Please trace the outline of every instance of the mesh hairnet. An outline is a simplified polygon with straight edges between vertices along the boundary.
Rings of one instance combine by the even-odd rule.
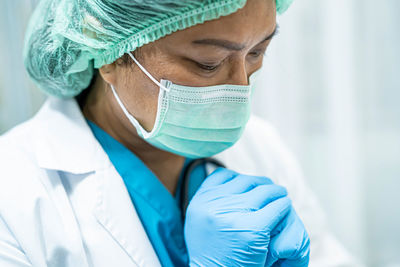
[[[173,32],[187,28],[206,21],[211,20],[234,13],[246,4],[246,0],[41,0],[36,8],[30,20],[25,38],[24,53],[24,60],[25,66],[30,76],[41,89],[48,94],[60,97],[72,97],[77,95],[83,90],[88,87],[93,76],[94,69],[113,62],[126,53],[163,37]],[[277,0],[277,13],[283,13],[289,6],[293,0]]]

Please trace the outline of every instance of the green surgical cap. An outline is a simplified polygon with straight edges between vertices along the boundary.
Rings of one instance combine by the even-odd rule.
[[[246,4],[246,0],[41,0],[36,8],[30,20],[25,38],[24,53],[24,64],[30,76],[38,86],[42,90],[48,94],[63,98],[73,97],[89,86],[95,70],[106,64],[110,64],[128,52],[154,41],[174,32],[211,20],[234,13]],[[280,15],[287,9],[293,0],[277,0],[277,11]]]

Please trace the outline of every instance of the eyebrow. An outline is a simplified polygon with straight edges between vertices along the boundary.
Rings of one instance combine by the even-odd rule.
[[[221,47],[228,50],[236,51],[240,51],[244,49],[245,45],[221,39],[203,39],[199,40],[196,40],[191,43],[195,44],[208,45]],[[278,31],[279,25],[277,24],[273,32],[270,34],[263,40],[258,44],[260,44],[267,41],[272,39],[277,33]]]

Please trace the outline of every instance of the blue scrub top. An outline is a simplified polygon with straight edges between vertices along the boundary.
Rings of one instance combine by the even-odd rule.
[[[180,195],[182,191],[183,177],[183,173],[181,173],[175,196],[173,196],[148,167],[132,152],[91,121],[87,121],[94,135],[101,145],[124,182],[140,219],[160,261],[163,266],[188,266],[188,256],[184,240],[182,214],[180,207]],[[206,171],[204,166],[199,166],[194,170],[190,176],[189,190],[189,199],[190,199],[206,176]],[[185,159],[184,168],[190,163],[191,159]]]

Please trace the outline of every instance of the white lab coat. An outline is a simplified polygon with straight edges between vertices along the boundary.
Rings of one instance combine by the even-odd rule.
[[[39,112],[31,119],[19,125],[0,137],[0,267],[18,266],[53,267],[84,267],[89,266],[102,267],[159,266],[160,263],[141,223],[122,180],[88,126],[75,99],[62,100],[50,96]],[[305,224],[311,239],[311,266],[357,266],[338,242],[325,228],[323,214],[313,196],[306,186],[296,162],[282,144],[275,130],[265,122],[254,116],[250,120],[242,138],[231,148],[216,157],[221,160],[231,169],[248,174],[265,175],[287,188],[294,205]]]

